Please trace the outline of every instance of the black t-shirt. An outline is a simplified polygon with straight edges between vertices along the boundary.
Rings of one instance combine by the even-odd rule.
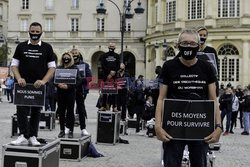
[[[25,79],[27,83],[33,83],[37,80],[41,80],[46,74],[48,70],[48,63],[54,61],[53,50],[50,44],[43,42],[41,42],[41,46],[37,45],[28,44],[28,40],[24,42],[20,43],[17,47],[14,54],[13,58],[19,60],[19,65],[18,67],[21,77]]]
[[[186,66],[182,63],[181,62],[179,58],[177,58],[168,61],[164,63],[161,74],[160,79],[162,79],[162,83],[168,86],[168,89],[167,98],[178,99],[191,99],[196,100],[200,99],[207,100],[208,98],[208,85],[217,81],[212,65],[206,61],[198,59],[196,63],[196,64],[193,65],[189,67]]]
[[[120,67],[120,62],[119,55],[117,53],[113,52],[106,52],[108,53],[104,53],[101,57],[101,64],[105,77],[111,72],[109,71],[118,71]]]

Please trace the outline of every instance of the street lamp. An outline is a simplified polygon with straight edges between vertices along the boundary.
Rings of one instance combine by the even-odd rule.
[[[125,27],[126,19],[130,19],[133,18],[133,14],[134,15],[131,11],[131,3],[135,0],[124,0],[123,8],[121,10],[118,6],[113,0],[107,0],[110,2],[114,5],[115,5],[118,10],[120,17],[120,23],[121,41],[121,49],[120,60],[122,64],[123,62],[123,48]],[[99,4],[96,9],[98,15],[99,14],[105,14],[106,12],[106,11],[103,0],[100,0]],[[142,8],[140,0],[139,0],[138,5],[134,10],[136,14],[143,14],[144,12],[144,8]]]

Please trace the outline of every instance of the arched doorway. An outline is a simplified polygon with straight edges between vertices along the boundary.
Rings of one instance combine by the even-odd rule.
[[[221,85],[223,83],[225,86],[227,83],[231,83],[234,86],[238,85],[238,84],[240,80],[240,68],[239,52],[237,48],[231,44],[223,44],[225,45],[221,46],[218,52],[219,64],[219,70],[218,68],[219,74],[219,80]]]
[[[99,52],[94,53],[91,60],[91,64],[92,76],[97,80],[95,81],[96,83],[98,79],[101,78],[102,78],[102,70],[100,60],[101,55],[105,53],[101,51],[97,51]]]
[[[130,52],[127,51],[123,53],[124,57],[123,60],[126,68],[131,77],[135,77],[135,71],[136,67],[135,69],[136,65],[135,60],[135,56]]]

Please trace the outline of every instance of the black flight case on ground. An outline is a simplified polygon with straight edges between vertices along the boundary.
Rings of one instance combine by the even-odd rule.
[[[99,143],[113,144],[114,145],[118,142],[119,142],[120,124],[120,118],[121,112],[100,111],[98,111],[97,124],[97,134],[96,141],[97,145]]]
[[[39,128],[45,130],[50,130],[50,131],[54,129],[55,129],[55,119],[56,115],[54,111],[41,111],[40,121],[39,124]]]
[[[45,140],[48,142],[45,144],[40,145],[42,146],[30,146],[32,145],[15,146],[10,144],[6,144],[2,146],[2,167],[59,167],[60,140],[58,139],[54,139],[56,140]]]
[[[60,146],[61,150],[60,151],[60,160],[64,160],[81,161],[87,154],[89,145],[90,145],[91,140],[91,136],[83,136],[80,134],[74,134],[74,138],[67,138],[67,134],[65,137],[66,138],[59,138],[61,139]]]

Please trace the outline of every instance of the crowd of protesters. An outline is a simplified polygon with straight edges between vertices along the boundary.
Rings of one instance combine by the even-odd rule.
[[[249,135],[250,123],[250,84],[243,89],[240,85],[235,88],[229,83],[225,88],[222,85],[219,92],[219,86],[217,78],[218,74],[218,58],[214,48],[206,46],[206,40],[208,36],[208,30],[204,27],[200,27],[196,30],[185,30],[180,33],[178,40],[178,47],[180,51],[173,60],[164,62],[163,68],[156,66],[155,71],[155,78],[149,81],[142,75],[132,79],[125,66],[121,61],[118,54],[114,52],[116,47],[114,43],[110,43],[108,47],[109,51],[103,54],[100,59],[103,75],[104,88],[109,82],[113,82],[116,92],[108,92],[104,93],[104,89],[100,89],[100,95],[96,105],[101,112],[111,111],[116,112],[121,111],[121,120],[126,122],[126,119],[136,119],[136,133],[140,134],[141,126],[141,120],[149,121],[156,117],[156,134],[159,140],[164,141],[164,163],[173,164],[178,164],[173,159],[181,159],[181,156],[176,157],[171,153],[182,153],[185,145],[190,147],[194,157],[191,163],[196,163],[200,166],[204,166],[207,153],[208,143],[218,142],[222,130],[224,136],[234,133],[234,129],[237,125],[237,118],[239,117],[240,123],[240,127],[244,129],[241,134],[244,135]],[[18,45],[14,54],[11,66],[17,84],[24,87],[29,83],[33,84],[36,89],[46,85],[47,87],[45,110],[49,110],[56,111],[59,117],[60,129],[58,136],[60,138],[64,137],[73,138],[74,131],[75,115],[78,115],[81,133],[83,135],[90,135],[86,128],[86,122],[87,114],[85,106],[85,100],[87,96],[90,82],[87,78],[92,78],[90,67],[84,60],[79,50],[75,48],[68,52],[63,53],[60,60],[60,64],[57,66],[57,58],[53,51],[51,45],[41,41],[42,29],[42,25],[36,22],[31,24],[29,29],[30,39]],[[213,133],[203,139],[207,142],[194,141],[195,147],[191,142],[181,141],[173,141],[171,136],[161,127],[163,99],[166,98],[192,100],[214,100],[217,107],[216,95],[219,99],[219,109],[216,108],[216,126]],[[41,107],[17,106],[17,116],[20,135],[16,140],[10,143],[14,145],[20,145],[30,143],[33,145],[41,145],[37,138]],[[54,82],[54,72],[58,69],[68,69],[76,70],[75,83],[71,84],[67,83],[58,83]],[[201,81],[196,86],[203,89],[201,91],[188,89],[184,91],[179,88],[185,85],[181,76],[190,75],[197,76]],[[14,81],[13,77],[9,75],[5,82],[8,101],[13,104],[13,95]],[[194,162],[195,156],[196,155],[200,161]],[[26,120],[28,115],[31,115],[30,121]],[[178,80],[178,86],[173,83]],[[181,143],[181,148],[176,146]],[[223,123],[225,117],[227,123]],[[45,57],[38,57],[41,55]]]
[[[225,136],[229,134],[229,133],[234,134],[233,129],[236,128],[237,124],[237,118],[239,118],[240,124],[240,128],[244,129],[242,133],[240,134],[245,135],[249,135],[249,129],[250,115],[249,117],[250,111],[250,85],[249,85],[244,88],[242,88],[239,84],[236,88],[232,87],[230,83],[224,88],[222,84],[221,89],[223,91],[219,98],[220,108],[221,112],[221,116],[222,126],[223,124],[224,119],[226,116],[226,127],[223,134]]]

